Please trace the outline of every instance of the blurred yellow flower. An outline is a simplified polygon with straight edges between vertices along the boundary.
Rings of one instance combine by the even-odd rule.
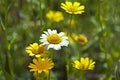
[[[32,71],[40,73],[45,72],[47,75],[49,71],[49,70],[53,68],[54,66],[54,65],[53,61],[49,58],[36,58],[38,59],[33,59],[33,63],[30,63],[28,67],[32,69],[29,70]]]
[[[46,17],[54,22],[59,22],[63,20],[64,18],[62,12],[58,11],[54,11],[50,10],[47,14],[46,12]]]
[[[37,43],[32,43],[34,44],[30,44],[27,48],[26,46],[26,51],[29,55],[30,56],[40,57],[46,55],[48,51],[46,49],[44,45],[40,44],[40,45]]]
[[[78,34],[80,35],[74,35],[73,37],[77,43],[82,44],[80,45],[84,45],[88,43],[88,40],[86,36],[82,34]]]
[[[74,2],[74,3],[67,1],[64,3],[66,4],[62,3],[61,4],[61,8],[65,10],[67,13],[72,14],[82,14],[84,11],[85,6],[81,6],[79,2]]]
[[[74,68],[81,70],[93,70],[95,66],[95,61],[93,61],[93,60],[88,58],[88,57],[84,58],[80,58],[80,61],[76,60],[74,60],[72,65],[73,65]]]
[[[102,77],[100,77],[99,80],[104,80],[104,78]]]
[[[68,25],[73,26],[75,25],[75,23],[74,19],[71,20],[70,18],[68,21]]]

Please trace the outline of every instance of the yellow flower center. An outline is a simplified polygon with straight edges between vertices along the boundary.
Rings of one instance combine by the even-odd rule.
[[[51,44],[58,44],[62,41],[61,37],[57,34],[51,34],[47,37],[47,41]]]
[[[69,11],[73,13],[74,12],[77,10],[72,6],[69,8]]]
[[[40,64],[37,64],[38,71],[39,70],[45,70],[50,69],[53,65],[53,64],[49,59],[49,61],[44,59],[43,58],[41,62],[38,63]]]
[[[33,48],[32,52],[35,54],[39,54],[43,53],[45,49],[44,50],[44,46],[37,46]]]
[[[42,63],[46,61],[44,61],[42,62],[38,65],[37,64],[38,70],[44,70],[48,68],[49,66],[45,64],[47,63]]]
[[[82,42],[86,42],[84,41],[86,40],[80,37],[78,37],[78,41]]]

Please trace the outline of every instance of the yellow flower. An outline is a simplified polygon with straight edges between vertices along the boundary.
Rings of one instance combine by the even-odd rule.
[[[73,37],[77,43],[82,44],[80,45],[84,45],[88,43],[88,40],[86,36],[82,34],[77,35],[79,36],[75,35],[73,36],[75,37]]]
[[[59,22],[64,19],[62,12],[58,11],[54,11],[50,10],[46,15],[46,17],[54,22]]]
[[[26,52],[30,55],[28,56],[33,56],[38,57],[43,56],[47,54],[47,50],[46,50],[44,45],[40,44],[39,46],[38,43],[32,43],[34,44],[30,44],[27,48],[26,46]]]
[[[61,8],[65,10],[67,13],[72,14],[82,14],[84,11],[85,6],[81,6],[79,2],[74,2],[74,3],[67,1],[64,3],[66,4],[62,3],[61,4]]]
[[[28,67],[31,68],[30,71],[41,73],[44,72],[47,74],[48,74],[49,70],[53,68],[54,66],[54,65],[53,61],[49,58],[36,58],[38,59],[33,59],[33,63],[30,63]]]
[[[72,64],[74,68],[81,70],[93,70],[95,66],[95,61],[93,61],[93,60],[88,58],[88,57],[84,58],[80,58],[80,61],[76,60],[72,62],[74,63]]]

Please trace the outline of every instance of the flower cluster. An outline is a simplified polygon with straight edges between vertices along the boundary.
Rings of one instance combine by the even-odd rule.
[[[68,38],[68,37],[64,35],[64,32],[57,33],[57,30],[53,30],[49,29],[47,31],[43,31],[45,32],[41,35],[39,42],[40,40],[41,44],[36,43],[30,44],[30,45],[26,47],[26,53],[30,54],[29,55],[29,56],[33,56],[37,57],[33,59],[33,63],[30,63],[28,67],[32,69],[29,70],[32,71],[36,73],[37,72],[39,74],[43,72],[45,72],[47,74],[50,72],[48,71],[54,67],[54,64],[51,58],[49,58],[46,56],[49,51],[47,51],[51,48],[53,48],[55,50],[60,50],[62,46],[68,46],[69,43]]]
[[[54,63],[48,54],[50,54],[49,51],[51,49],[55,50],[59,50],[63,47],[67,47],[69,44],[69,43],[73,41],[73,40],[82,45],[84,45],[88,43],[88,40],[86,36],[82,34],[78,35],[73,35],[75,34],[69,35],[67,37],[67,33],[61,32],[57,32],[59,31],[55,30],[48,29],[42,33],[39,40],[40,44],[35,42],[36,43],[30,44],[30,45],[26,47],[26,53],[28,53],[30,57],[31,55],[33,58],[32,63],[30,63],[28,67],[31,69],[29,70],[35,73],[40,74],[43,72],[46,74],[49,74],[49,71],[53,68],[55,64]],[[61,8],[65,10],[67,13],[72,14],[82,14],[84,11],[85,6],[79,4],[81,3],[77,2],[74,2],[74,3],[66,1],[65,3],[61,3]],[[94,60],[87,58],[89,57],[83,58],[84,57],[80,58],[80,61],[76,60],[73,61],[72,66],[77,69],[80,70],[93,70],[95,66],[95,61],[92,61]],[[52,21],[55,22],[59,22],[63,20],[64,18],[62,12],[58,11],[54,11],[50,10],[47,14],[46,12],[46,17]],[[68,25],[73,26],[74,26],[75,22],[72,18],[68,20]],[[67,65],[69,65],[68,63]]]

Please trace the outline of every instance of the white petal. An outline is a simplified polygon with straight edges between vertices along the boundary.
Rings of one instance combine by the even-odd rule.
[[[64,32],[61,32],[57,35],[61,36],[64,36]]]
[[[52,33],[50,34],[57,34],[57,31],[56,30],[52,30]]]
[[[56,50],[60,50],[61,48],[62,47],[58,44],[59,45],[54,45],[54,49]]]
[[[52,30],[50,29],[48,29],[48,33],[51,34],[52,32]]]
[[[45,45],[50,44],[48,42],[44,42],[43,45]]]
[[[66,40],[63,41],[59,44],[62,46],[68,46],[69,42]]]
[[[45,31],[43,32],[47,35],[49,35],[47,31]]]
[[[64,36],[63,35],[62,39],[68,39],[68,37]]]
[[[54,44],[49,44],[47,48],[47,49],[54,48]]]
[[[47,36],[48,35],[42,34],[40,38],[46,38]]]
[[[46,39],[41,39],[38,41],[43,42],[47,42]]]

